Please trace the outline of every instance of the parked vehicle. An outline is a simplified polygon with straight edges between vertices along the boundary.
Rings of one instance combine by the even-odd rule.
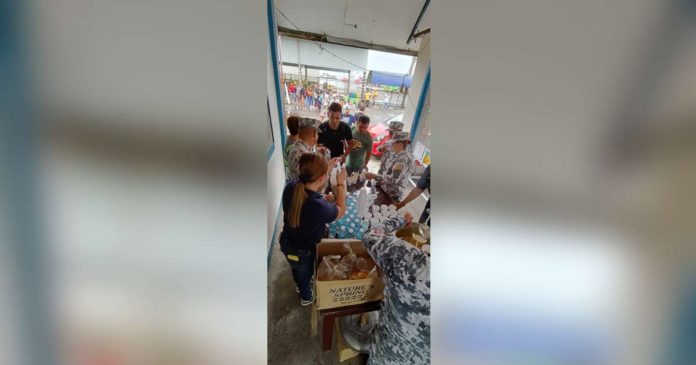
[[[384,121],[371,125],[368,129],[373,141],[372,155],[379,157],[383,154],[377,149],[385,143],[390,139],[389,132],[389,126],[390,122],[395,121],[401,122],[403,118],[403,114],[400,114]]]

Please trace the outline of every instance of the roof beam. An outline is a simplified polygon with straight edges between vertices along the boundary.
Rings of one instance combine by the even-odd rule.
[[[423,6],[409,36],[406,43],[409,44],[414,38],[414,36],[418,28],[419,24],[429,5],[430,1],[431,0],[426,0],[426,1]]]
[[[416,39],[425,35],[431,32],[431,28],[428,28],[424,30],[413,35],[413,39]]]
[[[412,56],[418,56],[418,52],[384,45],[380,45],[356,40],[336,37],[315,33],[303,31],[282,27],[278,27],[278,33],[281,35],[293,38],[321,42],[365,49],[370,49],[380,51],[407,55]]]

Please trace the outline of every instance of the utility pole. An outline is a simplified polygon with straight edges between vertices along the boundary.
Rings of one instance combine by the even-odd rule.
[[[361,86],[361,95],[360,99],[362,103],[365,103],[366,98],[365,98],[367,79],[368,71],[363,71]],[[366,107],[368,106],[366,105],[365,105]]]

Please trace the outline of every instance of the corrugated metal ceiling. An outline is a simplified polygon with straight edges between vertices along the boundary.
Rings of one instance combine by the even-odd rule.
[[[285,37],[281,37],[281,55],[282,62],[311,66],[332,68],[341,70],[360,71],[367,69],[368,50],[358,48],[322,43],[322,47],[326,48],[329,52],[321,50],[315,42]]]

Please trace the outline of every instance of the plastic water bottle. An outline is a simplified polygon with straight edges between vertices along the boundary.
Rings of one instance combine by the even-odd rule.
[[[329,238],[336,238],[336,226],[333,222],[329,227]]]
[[[351,229],[348,229],[348,237],[352,238],[356,237],[355,232],[353,228],[349,228]]]
[[[338,238],[341,239],[345,239],[347,234],[345,226],[341,226],[339,231],[338,232]]]

